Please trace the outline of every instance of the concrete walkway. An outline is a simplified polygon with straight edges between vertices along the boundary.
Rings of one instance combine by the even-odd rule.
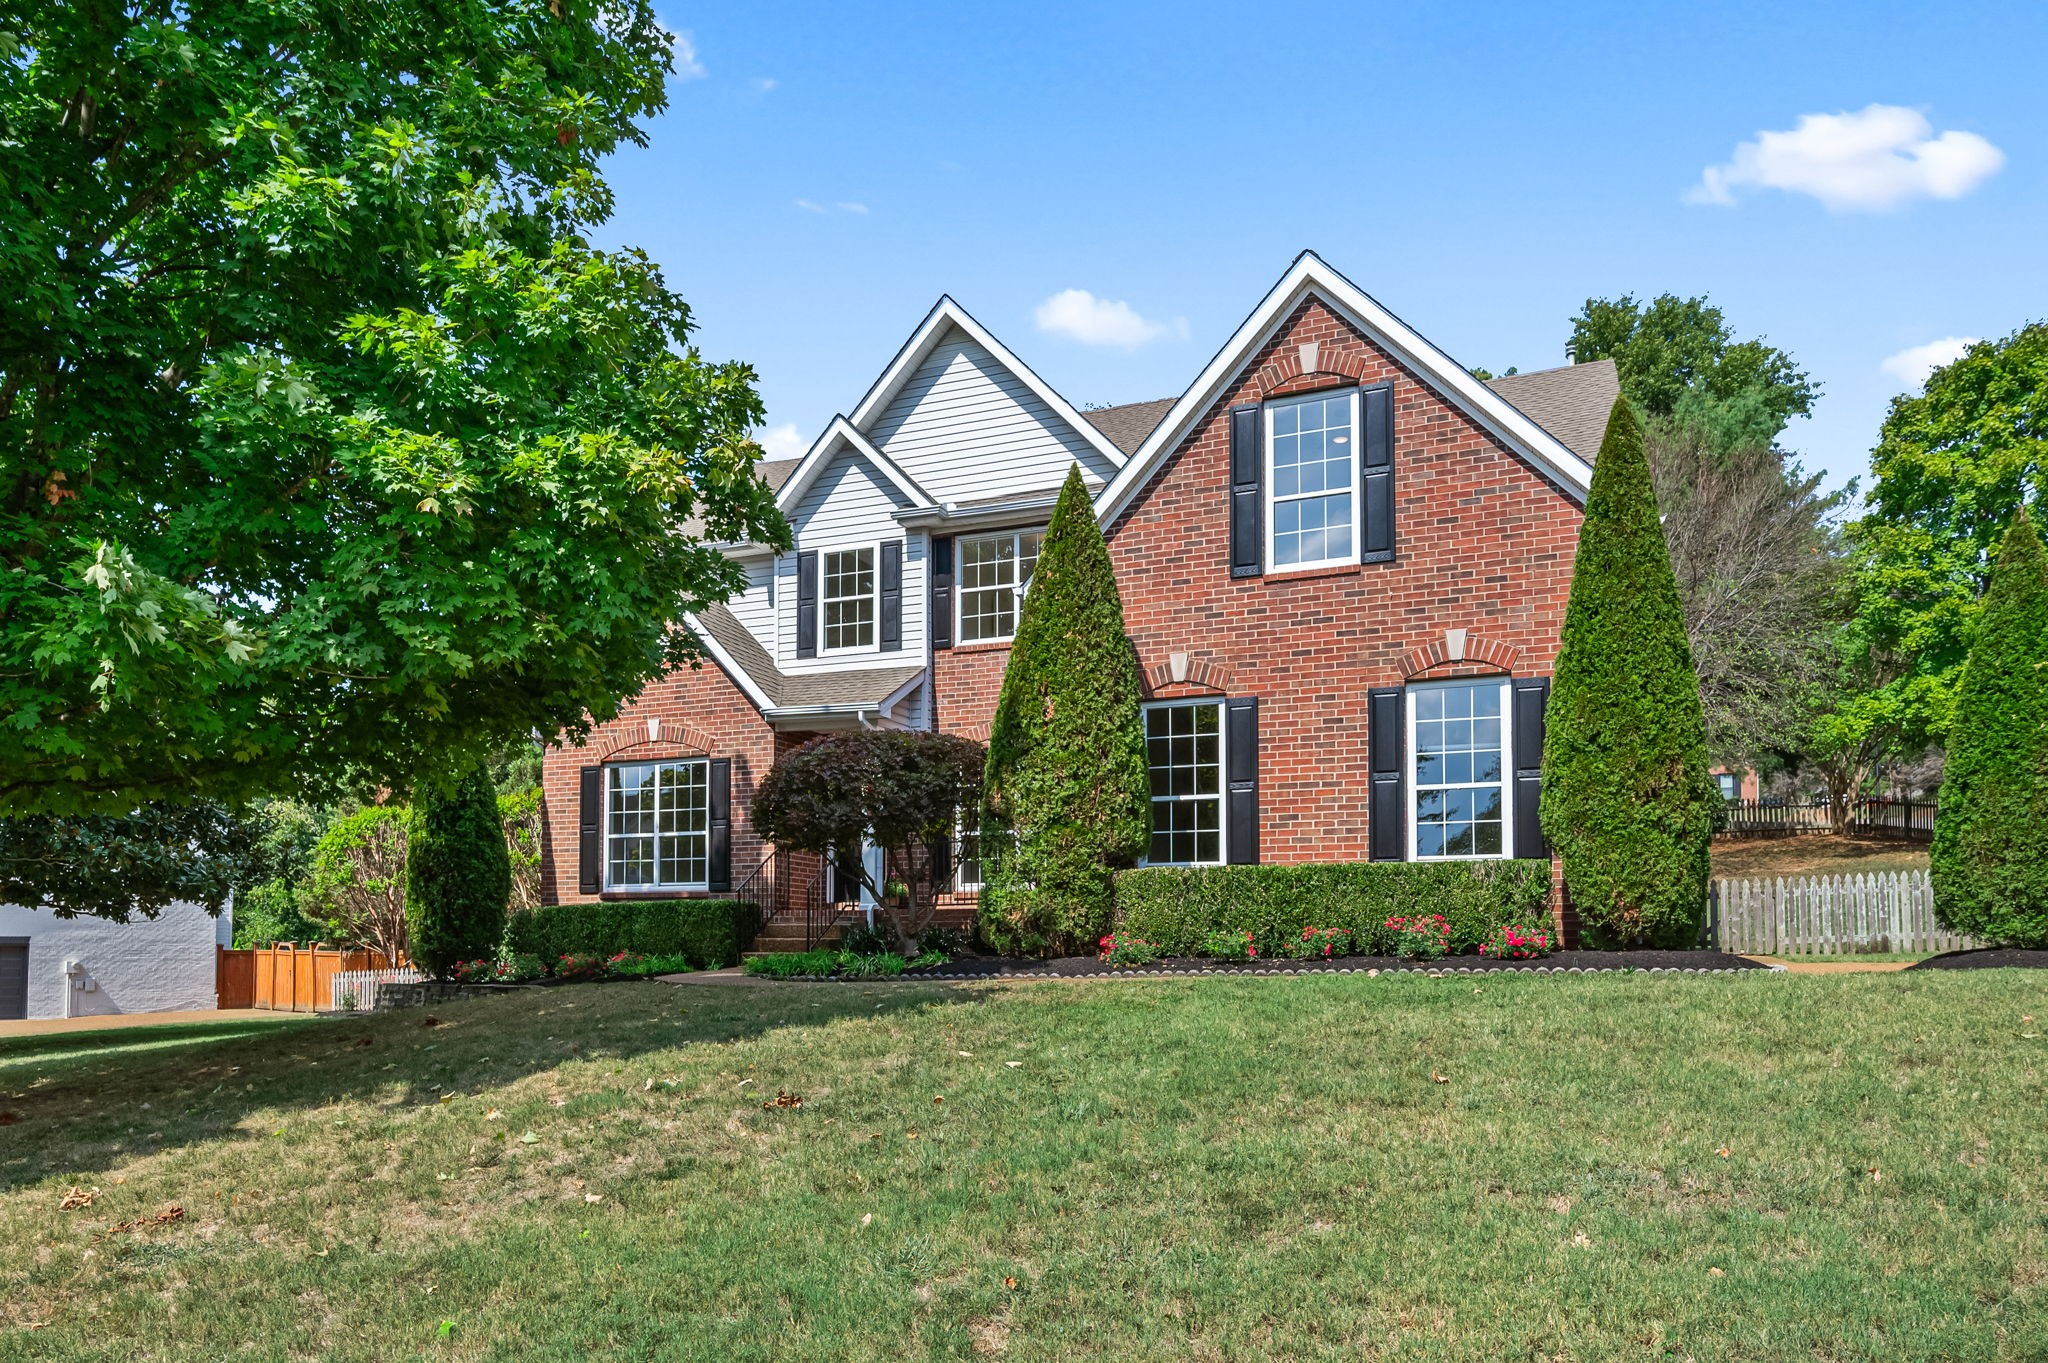
[[[1861,973],[1883,973],[1903,970],[1915,963],[1908,961],[1860,961],[1853,959],[1834,961],[1788,961],[1769,956],[1753,955],[1746,958],[1779,968],[1791,973],[1826,974]]]
[[[141,1028],[154,1026],[236,1022],[258,1019],[280,1019],[296,1016],[286,1012],[252,1009],[188,1010],[139,1014],[112,1014],[66,1019],[0,1020],[0,1038],[80,1032]]]

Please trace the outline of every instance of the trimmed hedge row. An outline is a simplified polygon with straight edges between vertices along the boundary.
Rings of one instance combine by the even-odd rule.
[[[684,900],[621,901],[544,906],[513,915],[506,938],[511,954],[533,954],[550,963],[567,954],[586,954],[607,958],[621,951],[652,956],[685,955],[695,968],[717,968],[735,964],[760,928],[760,911],[754,904],[732,900]]]
[[[1305,927],[1352,929],[1360,943],[1377,942],[1389,917],[1441,914],[1450,922],[1450,954],[1473,951],[1494,929],[1511,923],[1542,927],[1550,922],[1551,865],[1546,859],[1499,861],[1417,863],[1393,862],[1142,868],[1120,872],[1115,883],[1119,930],[1176,955],[1199,954],[1211,932],[1250,933],[1264,941],[1296,938]]]

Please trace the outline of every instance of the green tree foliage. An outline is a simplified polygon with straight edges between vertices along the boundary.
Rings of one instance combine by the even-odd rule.
[[[1912,750],[1947,734],[1957,685],[1973,639],[1996,548],[2022,505],[2039,518],[2048,506],[2048,324],[2033,324],[1999,341],[1980,343],[1929,378],[1921,394],[1894,398],[1872,458],[1873,479],[1862,516],[1848,528],[1856,588],[1856,624],[1850,640],[1851,659],[1871,680],[1835,718],[1847,741],[1866,734],[1896,734],[1896,746]]]
[[[1581,531],[1548,712],[1540,817],[1557,850],[1588,941],[1617,946],[1683,947],[1694,942],[1705,906],[1715,790],[1709,776],[1699,687],[1637,421],[1624,399],[1617,402],[1597,458]]]
[[[307,791],[345,771],[394,786],[530,733],[580,732],[694,649],[680,614],[740,589],[743,572],[703,540],[784,541],[788,530],[752,469],[761,407],[746,365],[708,363],[689,345],[690,311],[644,254],[589,244],[613,206],[598,163],[663,108],[673,40],[647,0],[143,0],[77,0],[18,8],[0,45],[0,556],[0,813],[130,813],[140,801]]]
[[[544,787],[537,784],[498,797],[498,807],[512,874],[512,888],[509,907],[512,912],[530,911],[541,905],[541,870],[545,841]]]
[[[1685,299],[1666,293],[1644,305],[1629,294],[1617,299],[1589,299],[1573,323],[1566,354],[1577,364],[1610,357],[1615,361],[1623,390],[1643,418],[1665,418],[1704,428],[1719,448],[1770,447],[1792,416],[1808,414],[1820,390],[1787,353],[1758,339],[1737,342],[1722,313],[1704,297]]]
[[[445,978],[458,962],[495,958],[504,937],[513,873],[497,796],[486,768],[478,765],[447,787],[427,783],[414,803],[407,833],[405,901],[409,953],[416,965],[435,978]]]
[[[972,814],[978,798],[984,755],[982,746],[967,739],[938,733],[862,730],[819,737],[780,757],[757,787],[751,808],[756,830],[780,847],[822,855],[870,842],[883,851],[883,873],[879,882],[862,859],[845,859],[882,910],[904,954],[913,954],[917,938],[932,925],[938,895],[948,877],[946,854],[964,813]]]
[[[2048,947],[2048,560],[2030,517],[2021,508],[2005,534],[1957,690],[1949,732],[1946,772],[1931,853],[1936,912],[1946,926],[1990,941],[2035,948]]]
[[[1139,708],[1142,691],[1135,653],[1127,637],[1114,569],[1078,468],[1070,470],[1053,513],[1023,606],[993,720],[988,754],[981,852],[984,875],[980,918],[983,935],[1000,949],[1027,952],[1092,950],[1111,922],[1114,871],[1133,865],[1146,844],[1149,816],[1146,755]]]
[[[252,883],[238,886],[233,906],[234,946],[266,945],[276,941],[305,942],[320,938],[319,924],[305,915],[303,904],[315,849],[328,821],[328,813],[299,801],[278,799],[257,801],[248,816],[257,825],[262,867]]]
[[[270,871],[262,824],[216,802],[203,801],[181,805],[149,805],[132,814],[75,816],[39,815],[0,820],[0,901],[50,910],[55,917],[92,916],[124,922],[133,917],[153,918],[172,902],[194,902],[217,914],[236,888],[264,879]]]
[[[308,917],[321,924],[326,941],[381,950],[393,962],[405,954],[407,921],[405,907],[408,809],[402,806],[376,804],[337,819],[327,827],[315,848],[303,908]]]

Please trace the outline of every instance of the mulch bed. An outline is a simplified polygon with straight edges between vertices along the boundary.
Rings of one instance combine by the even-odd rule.
[[[1985,948],[1950,952],[1930,957],[1910,965],[1908,970],[1939,969],[1949,970],[2009,967],[2034,968],[2048,968],[2048,950]]]
[[[1457,956],[1434,962],[1356,956],[1326,960],[1230,962],[1199,958],[1169,958],[1150,965],[1112,968],[1095,957],[1066,958],[1047,961],[989,957],[964,957],[943,964],[907,971],[900,978],[959,980],[1030,977],[1231,975],[1283,975],[1325,973],[1409,972],[1443,974],[1470,974],[1509,971],[1549,973],[1628,972],[1718,973],[1772,968],[1741,956],[1707,950],[1606,952],[1562,951],[1536,960],[1501,961],[1475,956]]]

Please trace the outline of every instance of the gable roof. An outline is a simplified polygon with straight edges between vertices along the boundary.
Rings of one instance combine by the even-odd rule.
[[[1128,454],[1135,452],[1174,404],[1175,398],[1166,398],[1099,408],[1082,410],[1081,416],[1103,433],[1121,450]]]
[[[825,431],[783,479],[776,491],[777,506],[786,512],[793,508],[810,485],[830,464],[842,445],[850,448],[868,460],[914,507],[927,508],[938,505],[933,498],[893,460],[876,447],[844,416],[835,416]]]
[[[979,323],[947,294],[941,297],[849,416],[853,426],[868,430],[952,328],[959,329],[1011,372],[1058,416],[1095,448],[1114,467],[1121,468],[1129,456]]]
[[[1309,250],[1303,252],[1157,425],[1096,501],[1097,516],[1105,525],[1129,507],[1155,471],[1305,298],[1315,295],[1410,370],[1425,379],[1470,418],[1535,467],[1575,500],[1583,503],[1590,485],[1591,467],[1586,460]]]
[[[1617,368],[1612,358],[1489,379],[1487,385],[1561,441],[1567,447],[1591,465],[1605,435],[1611,411],[1621,392]]]
[[[712,604],[689,618],[690,626],[706,650],[759,709],[773,717],[779,712],[887,710],[924,676],[923,665],[888,668],[864,668],[795,675],[784,674],[758,639],[722,604]]]

